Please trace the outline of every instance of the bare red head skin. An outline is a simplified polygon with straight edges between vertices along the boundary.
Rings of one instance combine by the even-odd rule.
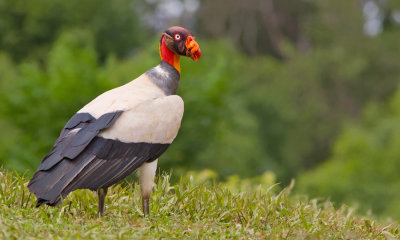
[[[201,56],[201,52],[200,48],[193,35],[190,31],[181,27],[175,26],[166,30],[161,36],[159,50],[161,59],[166,62],[173,66],[181,74],[180,63],[180,56],[185,56],[189,57],[195,61],[199,60]]]

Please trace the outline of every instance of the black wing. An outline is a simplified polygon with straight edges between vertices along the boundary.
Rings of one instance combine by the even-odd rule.
[[[152,161],[156,159],[168,148],[169,144],[145,143],[125,143],[117,140],[107,139],[97,136],[100,130],[110,127],[123,112],[115,112],[106,114],[96,119],[88,113],[81,113],[77,114],[67,123],[56,142],[52,150],[43,160],[37,171],[28,185],[30,191],[34,193],[38,199],[37,207],[45,203],[52,206],[61,204],[61,199],[66,197],[71,191],[82,188],[86,188],[95,190],[101,187],[107,187],[121,180],[130,174],[137,168],[147,161]]]

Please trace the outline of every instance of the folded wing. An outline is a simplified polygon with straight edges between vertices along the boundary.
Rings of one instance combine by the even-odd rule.
[[[62,131],[51,152],[45,157],[28,186],[30,191],[34,193],[38,199],[37,207],[43,204],[57,205],[73,190],[84,188],[95,190],[99,188],[113,185],[130,174],[144,163],[155,160],[165,151],[176,136],[178,132],[183,114],[183,100],[178,96],[172,95],[165,97],[157,98],[145,101],[131,109],[106,113],[96,119],[89,113],[78,113],[71,118]]]

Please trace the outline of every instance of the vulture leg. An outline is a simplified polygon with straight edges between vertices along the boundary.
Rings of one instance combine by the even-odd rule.
[[[143,206],[143,212],[145,216],[149,215],[150,214],[149,209],[149,200],[154,182],[155,175],[157,166],[157,162],[158,160],[157,159],[151,162],[146,162],[139,168],[138,169],[139,182],[141,191],[142,202]]]
[[[142,198],[143,211],[144,215],[144,216],[148,216],[150,215],[149,208],[149,199]]]
[[[103,216],[104,211],[104,207],[105,199],[107,192],[108,188],[100,188],[97,190],[98,200],[99,198],[98,207],[98,213],[99,217]]]

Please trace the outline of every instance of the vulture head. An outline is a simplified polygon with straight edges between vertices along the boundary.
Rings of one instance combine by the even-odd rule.
[[[160,55],[163,59],[163,51],[166,51],[165,46],[174,53],[181,56],[185,56],[189,57],[195,61],[199,60],[201,56],[200,48],[193,35],[190,31],[182,27],[174,26],[166,30],[162,35],[160,41]]]

